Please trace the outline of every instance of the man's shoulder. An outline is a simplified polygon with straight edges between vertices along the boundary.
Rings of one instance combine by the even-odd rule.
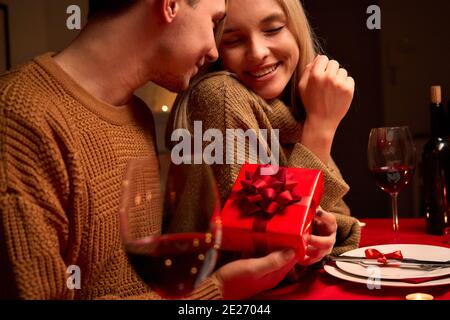
[[[0,108],[9,115],[34,116],[41,114],[50,103],[54,96],[52,93],[52,84],[47,80],[48,76],[45,72],[36,62],[32,60],[12,70],[5,73],[0,76]]]
[[[40,68],[35,59],[33,59],[19,65],[8,71],[7,71],[0,75],[0,86],[3,90],[5,86],[8,87],[15,85],[19,87],[21,84],[24,85],[35,83],[36,78],[39,77],[39,70]]]

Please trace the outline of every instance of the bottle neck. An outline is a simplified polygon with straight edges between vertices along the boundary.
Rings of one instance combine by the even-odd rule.
[[[432,103],[430,106],[431,126],[431,130],[433,138],[434,137],[442,137],[442,138],[446,136],[446,125],[444,108],[442,104],[438,103]]]

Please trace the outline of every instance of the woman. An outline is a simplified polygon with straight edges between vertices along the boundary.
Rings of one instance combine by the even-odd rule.
[[[315,218],[315,236],[311,237],[307,252],[309,264],[315,263],[331,252],[338,254],[357,247],[359,240],[360,230],[357,220],[349,216],[350,212],[343,199],[349,188],[330,156],[331,146],[337,127],[350,107],[354,90],[354,81],[338,63],[322,55],[316,55],[316,44],[302,7],[298,0],[263,0],[256,2],[252,0],[229,0],[226,20],[219,48],[220,60],[191,85],[190,90],[177,98],[168,129],[191,128],[194,121],[202,121],[203,130],[214,128],[226,133],[226,129],[267,129],[269,133],[275,129],[279,129],[279,161],[281,166],[321,169],[324,174],[324,195],[321,203],[322,213]],[[215,164],[213,168],[223,200],[227,198],[241,168],[241,164]],[[246,148],[244,157],[251,162],[261,159],[249,159],[249,150]],[[268,153],[271,146],[266,143]],[[220,70],[227,72],[212,72]]]

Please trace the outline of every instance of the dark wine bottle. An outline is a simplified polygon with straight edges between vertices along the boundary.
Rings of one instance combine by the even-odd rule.
[[[450,136],[450,100],[448,101],[447,110],[447,136]]]
[[[423,174],[423,187],[424,205],[426,221],[426,228],[428,233],[433,234],[442,235],[445,228],[450,227],[450,143],[447,134],[447,128],[448,124],[446,123],[444,107],[441,96],[441,86],[433,86],[431,89],[431,96],[430,115],[432,136],[430,140],[425,144],[422,156]]]

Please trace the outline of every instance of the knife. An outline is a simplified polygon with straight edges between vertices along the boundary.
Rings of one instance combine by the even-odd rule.
[[[421,260],[409,258],[405,258],[401,260],[399,259],[388,259],[388,262],[393,261],[400,263],[410,264],[437,265],[444,267],[450,267],[450,260],[446,261]],[[366,262],[372,260],[376,261],[378,259],[372,259],[364,257],[346,256],[331,256],[331,255],[327,257],[328,262],[329,261],[333,261],[354,262]]]

